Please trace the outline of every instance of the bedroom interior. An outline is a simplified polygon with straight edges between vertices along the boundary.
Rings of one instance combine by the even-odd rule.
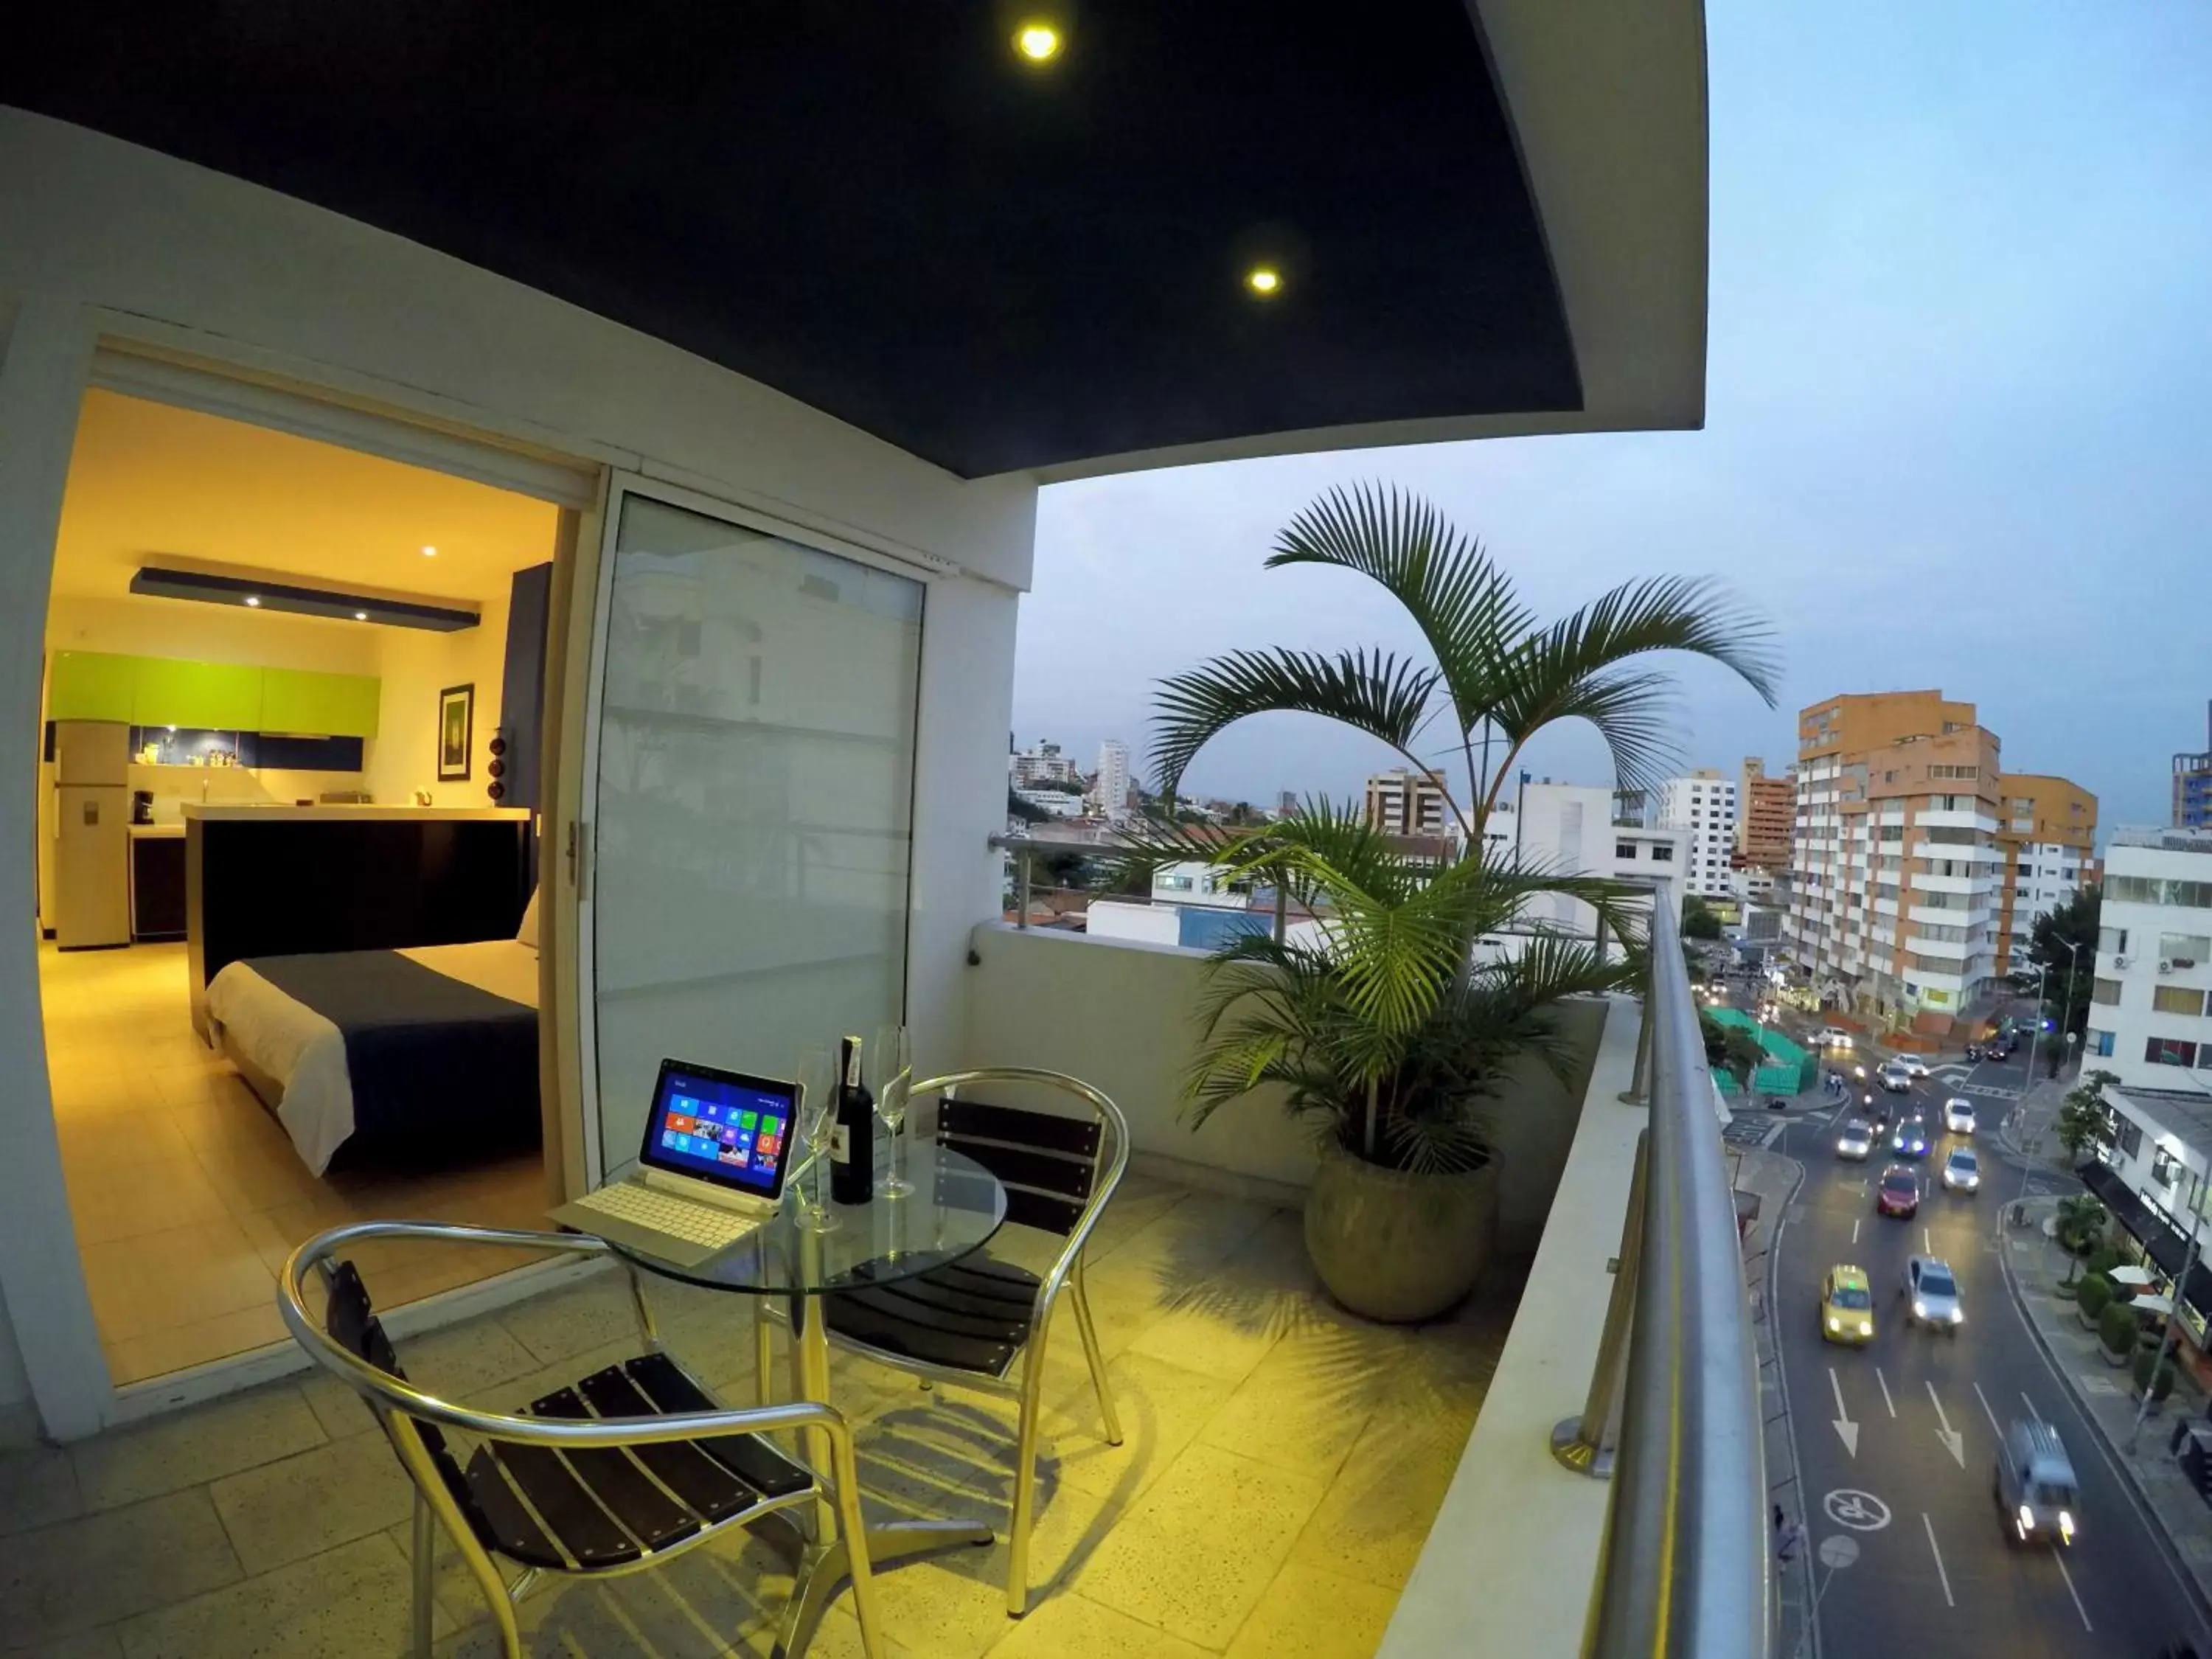
[[[537,1227],[549,1200],[538,1121],[535,915],[530,799],[557,507],[481,483],[247,422],[98,389],[87,393],[68,479],[48,621],[40,851],[40,981],[56,1121],[80,1253],[112,1381],[124,1386],[281,1341],[273,1276],[292,1246],[330,1224],[377,1215]],[[380,1264],[386,1297],[413,1301],[523,1264],[495,1252],[424,1253],[396,1246]]]

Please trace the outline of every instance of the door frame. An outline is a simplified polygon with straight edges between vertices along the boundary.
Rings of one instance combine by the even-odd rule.
[[[35,781],[45,640],[62,504],[84,395],[96,386],[216,413],[549,499],[506,476],[501,457],[520,475],[589,479],[604,501],[610,463],[629,457],[477,409],[458,409],[420,391],[153,319],[58,297],[29,295],[0,307],[0,447],[12,459],[0,472],[0,538],[45,550],[17,588],[0,628],[14,627],[15,651],[0,653],[0,689],[21,715],[0,732],[0,773]],[[47,1071],[36,933],[27,909],[0,951],[0,1018],[18,1053],[38,1060],[0,1080],[0,1288],[40,1427],[50,1439],[67,1441],[301,1369],[301,1358],[265,1348],[118,1389],[109,1374],[94,1318],[63,1175]],[[404,1310],[399,1322],[417,1329],[517,1295],[494,1281],[447,1293],[426,1317]],[[566,1119],[574,1118],[573,1074],[556,1068],[553,1085]],[[567,680],[564,643],[549,632],[547,676]],[[119,358],[147,375],[143,386],[112,381]],[[562,535],[579,555],[596,552],[596,537]],[[40,823],[34,809],[26,820],[34,868]],[[592,527],[571,503],[562,515],[583,531]],[[551,1001],[556,1031],[575,1006]],[[487,473],[465,465],[471,451],[490,464]],[[553,555],[557,583],[565,565],[558,543]],[[14,884],[25,896],[35,896],[36,880]],[[562,781],[557,770],[547,775],[549,795]],[[195,388],[222,406],[192,400]]]
[[[573,1066],[563,1072],[575,1081],[579,1111],[568,1116],[581,1128],[581,1156],[564,1164],[571,1198],[601,1183],[607,1176],[600,1117],[596,1022],[595,930],[597,785],[607,635],[623,504],[635,496],[751,530],[917,582],[921,591],[921,616],[918,625],[915,718],[908,777],[908,842],[900,981],[902,1019],[912,975],[914,797],[921,758],[921,684],[929,640],[930,592],[954,567],[920,560],[740,502],[637,472],[609,468],[595,542],[587,556],[580,549],[574,594],[582,594],[586,571],[593,584],[589,608],[569,600],[568,659],[586,662],[583,676],[570,676],[563,690],[561,842],[552,848],[564,873],[561,903],[568,913],[575,957],[568,969],[573,991],[562,1025],[575,1037]]]

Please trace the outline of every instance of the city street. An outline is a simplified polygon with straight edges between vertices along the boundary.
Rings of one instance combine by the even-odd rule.
[[[1789,1126],[1776,1147],[1802,1161],[1807,1174],[1776,1245],[1774,1308],[1814,1563],[1820,1652],[1835,1659],[1895,1659],[1899,1654],[2038,1656],[2147,1659],[2184,1638],[2212,1656],[2212,1635],[2192,1590],[2017,1310],[2004,1280],[2002,1210],[2022,1194],[2023,1167],[2002,1152],[1996,1130],[2027,1081],[2023,1054],[2003,1064],[1947,1065],[1906,1095],[1875,1095],[1897,1115],[1918,1109],[1933,1131],[1917,1216],[1905,1221],[1877,1214],[1872,1192],[1888,1161],[1886,1143],[1863,1164],[1836,1158],[1832,1122],[1859,1108],[1823,1109]],[[1991,1492],[2002,1428],[2029,1415],[2056,1425],[2081,1482],[2077,1542],[2063,1553],[2014,1547]],[[1899,1287],[1908,1257],[1917,1252],[1947,1259],[1959,1282],[1966,1320],[1951,1334],[1911,1327]],[[1818,1310],[1824,1274],[1843,1262],[1864,1268],[1873,1289],[1876,1336],[1863,1349],[1825,1343]],[[1975,1103],[1982,1182],[1978,1194],[1946,1194],[1939,1182],[1943,1155],[1958,1139],[1942,1133],[1942,1101],[1954,1093]],[[2070,1183],[2039,1169],[2027,1190],[2051,1192]]]

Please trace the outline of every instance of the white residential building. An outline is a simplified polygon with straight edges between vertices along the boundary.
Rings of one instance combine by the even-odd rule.
[[[2084,1064],[2117,1073],[2123,1090],[2180,1090],[2212,1094],[2212,1018],[2207,1018],[2208,994],[2212,994],[2212,830],[2124,828],[2115,831],[2107,849],[2099,940]]]
[[[1504,799],[1484,827],[1488,856],[1517,860],[1526,866],[1562,875],[1592,875],[1643,880],[1662,878],[1680,884],[1687,862],[1687,831],[1671,826],[1646,827],[1614,822],[1614,792],[1607,787],[1558,783],[1547,781],[1523,785]],[[1563,896],[1547,895],[1538,900],[1529,914],[1530,921],[1587,933],[1595,921],[1589,905]]]
[[[1718,770],[1707,769],[1663,781],[1659,796],[1659,823],[1686,830],[1684,883],[1688,892],[1701,897],[1733,898],[1738,896],[1738,883],[1730,865],[1736,839],[1739,811],[1738,784]]]
[[[1010,779],[1016,791],[1041,783],[1080,783],[1081,778],[1074,762],[1064,755],[1059,744],[1048,740],[1039,742],[1030,749],[1015,750],[1009,757]]]
[[[1127,743],[1118,739],[1107,739],[1101,745],[1097,771],[1088,794],[1088,801],[1097,815],[1117,823],[1129,816],[1131,791],[1131,752]]]
[[[1018,787],[1012,791],[1016,799],[1055,817],[1072,818],[1082,816],[1085,808],[1083,796],[1060,790]]]

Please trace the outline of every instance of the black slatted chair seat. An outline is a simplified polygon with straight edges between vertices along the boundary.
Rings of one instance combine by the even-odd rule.
[[[421,1421],[416,1427],[479,1542],[523,1564],[560,1571],[609,1569],[635,1561],[647,1551],[664,1550],[766,1499],[791,1496],[812,1484],[807,1472],[761,1436],[738,1435],[619,1449],[554,1449],[507,1441],[486,1441],[459,1467],[442,1431]],[[623,1418],[710,1412],[717,1407],[668,1355],[653,1352],[627,1360],[532,1401],[526,1414],[554,1419]],[[405,1376],[352,1263],[334,1269],[325,1324],[333,1339],[397,1379]]]
[[[849,1340],[935,1366],[1002,1376],[1029,1336],[1039,1279],[1025,1270],[981,1255],[884,1286],[836,1293],[823,1299],[829,1329]]]

